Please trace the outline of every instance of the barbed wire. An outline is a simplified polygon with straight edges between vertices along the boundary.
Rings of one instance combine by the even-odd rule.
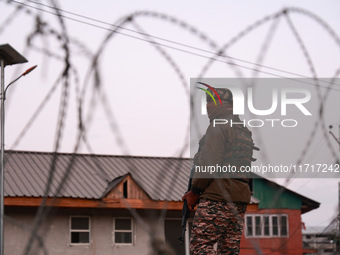
[[[11,2],[19,4],[12,15],[6,19],[0,27],[0,33],[12,22],[17,14],[21,12],[36,16],[34,31],[27,35],[27,46],[48,58],[55,58],[63,64],[63,69],[49,92],[13,144],[12,148],[16,148],[28,130],[36,120],[39,114],[56,91],[57,87],[61,86],[62,90],[54,144],[54,152],[48,179],[46,184],[42,203],[37,212],[24,253],[25,255],[34,254],[40,249],[45,254],[49,254],[44,242],[44,234],[38,233],[45,220],[53,215],[52,208],[46,206],[46,200],[50,195],[58,160],[58,153],[60,149],[65,128],[66,115],[70,100],[69,96],[73,78],[79,81],[76,65],[71,61],[73,53],[71,49],[71,45],[85,53],[90,64],[89,70],[85,76],[85,81],[81,90],[79,84],[76,87],[78,115],[78,133],[72,154],[65,172],[53,194],[55,200],[64,187],[70,175],[75,162],[76,153],[83,141],[89,151],[94,155],[90,140],[87,136],[87,131],[92,124],[96,108],[101,104],[109,123],[110,129],[123,153],[129,156],[129,150],[123,136],[117,120],[113,113],[113,108],[110,104],[101,81],[102,77],[99,66],[100,57],[116,34],[121,34],[120,30],[125,29],[123,25],[132,24],[136,30],[129,30],[142,35],[144,39],[138,38],[153,46],[170,66],[179,79],[190,101],[188,86],[183,72],[174,59],[164,48],[175,49],[174,47],[155,41],[162,40],[184,46],[189,46],[149,34],[135,21],[140,17],[148,17],[163,20],[188,32],[208,45],[214,51],[204,51],[213,55],[209,57],[184,50],[180,51],[210,59],[203,68],[198,77],[204,77],[211,65],[218,61],[226,63],[229,68],[233,69],[237,77],[243,77],[242,70],[247,69],[252,71],[255,78],[259,73],[270,74],[270,72],[261,71],[261,68],[268,68],[272,71],[279,71],[289,75],[289,72],[262,65],[271,43],[281,17],[285,17],[306,59],[316,85],[319,102],[319,116],[323,123],[316,121],[309,139],[297,162],[301,163],[306,155],[320,125],[328,147],[331,151],[333,158],[337,157],[326,131],[324,118],[323,104],[327,99],[330,90],[337,90],[333,88],[336,84],[334,78],[327,86],[327,92],[322,96],[318,77],[308,52],[300,35],[289,17],[288,13],[296,13],[304,15],[314,20],[324,28],[339,47],[340,43],[339,38],[332,28],[316,15],[305,10],[294,8],[287,8],[261,19],[244,29],[223,46],[219,48],[213,40],[193,26],[172,16],[160,13],[148,11],[136,12],[123,17],[116,22],[105,24],[112,26],[96,52],[90,52],[87,46],[69,34],[64,19],[73,19],[61,13],[75,14],[61,9],[56,1],[51,1],[51,6],[33,1],[26,1],[54,9],[53,12],[27,5],[20,2],[11,0]],[[273,21],[259,53],[256,62],[244,61],[257,67],[246,67],[233,62],[241,60],[224,55],[226,51],[247,35],[270,21]],[[127,204],[127,208],[133,216],[143,227],[150,236],[152,246],[155,250],[155,254],[160,254],[157,250],[157,240],[155,230],[144,221],[137,211]],[[41,48],[35,46],[34,40],[39,37],[44,40],[53,38],[60,46],[61,50],[56,54],[45,46]],[[43,20],[38,12],[46,12],[57,16],[60,33],[48,22]],[[161,171],[156,178],[169,178],[172,185],[178,181],[174,172]],[[179,157],[182,157],[184,152],[188,147],[189,128],[188,127],[184,141],[179,150]],[[84,112],[84,100],[88,89],[92,89],[91,98],[88,105],[88,113]],[[110,181],[98,160],[96,164],[101,176],[108,182]],[[164,170],[173,167],[180,169],[180,162],[174,163],[164,164]],[[275,250],[268,254],[273,253],[288,242],[295,232],[299,231],[297,226],[288,240]],[[127,160],[125,164],[130,165],[129,169],[136,169],[135,165]],[[89,88],[89,77],[93,77],[93,85]],[[166,207],[162,211],[161,220],[165,218]],[[29,8],[37,9],[38,13],[33,13]],[[274,199],[278,200],[283,188]],[[286,185],[292,180],[293,176],[287,179]],[[339,74],[339,68],[335,73],[336,78]],[[168,194],[172,192],[169,186]],[[89,23],[92,27],[96,25]],[[158,187],[154,187],[155,192]],[[258,254],[262,254],[261,249]]]
[[[123,33],[119,31],[115,31],[115,33],[126,36],[133,39],[144,41],[150,43],[154,43],[164,47],[203,58],[209,59],[215,62],[227,63],[228,65],[235,66],[235,71],[238,66],[242,69],[250,70],[259,73],[261,73],[280,78],[287,78],[286,76],[267,71],[261,71],[261,68],[284,73],[284,74],[296,76],[302,78],[312,78],[308,76],[284,70],[269,66],[266,66],[259,63],[241,59],[226,55],[224,55],[219,52],[206,50],[182,43],[149,34],[144,34],[140,32],[126,28],[120,25],[110,24],[116,28],[130,31],[145,36],[174,44],[180,46],[186,47],[192,50],[196,50],[217,56],[215,57],[203,55],[189,50],[185,50],[177,47],[158,42],[155,40],[148,40],[128,34]],[[149,11],[141,11],[130,15],[131,18],[137,16],[144,16],[144,15],[165,20],[179,26],[184,29],[198,36],[202,40],[207,42],[212,48],[216,49],[216,43],[196,28],[183,21],[171,16],[166,15],[166,14]],[[230,44],[227,48],[234,44],[238,40],[258,27],[270,20],[270,17],[266,17],[264,21],[259,21],[257,25],[251,26],[237,36],[238,38],[234,38],[235,42],[230,42]],[[63,18],[82,23],[85,25],[93,26],[104,30],[113,31],[113,29],[100,26],[63,15],[61,15]],[[20,2],[14,0],[10,0],[11,2],[25,6],[28,8],[32,8],[42,12],[46,12],[55,16],[55,13]],[[109,24],[109,23],[91,18],[81,15],[56,8],[66,13],[70,13],[74,15],[83,17],[100,23]],[[237,61],[259,67],[260,68],[254,68],[235,63]],[[330,84],[332,83],[321,80],[318,82]],[[340,91],[340,89],[337,89],[326,87],[332,90]],[[305,83],[315,86],[315,84],[306,82]],[[340,84],[334,83],[333,86],[335,85],[340,86]],[[50,6],[49,6],[51,9],[56,9]],[[240,72],[236,73],[241,76]],[[31,3],[35,1],[27,1]],[[26,12],[30,14],[32,12]]]

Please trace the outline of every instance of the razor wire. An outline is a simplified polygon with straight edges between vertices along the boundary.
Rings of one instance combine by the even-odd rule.
[[[301,14],[313,19],[325,29],[340,47],[340,41],[336,33],[319,17],[305,10],[294,8],[288,8],[268,16],[252,24],[229,41],[225,46],[218,48],[217,44],[207,36],[191,25],[174,17],[161,13],[146,11],[132,13],[112,24],[117,24],[113,30],[109,32],[95,54],[91,53],[85,44],[79,42],[78,38],[73,38],[68,34],[62,10],[55,1],[50,1],[58,19],[60,33],[47,22],[43,21],[38,12],[34,14],[28,6],[18,5],[14,12],[16,14],[23,12],[32,16],[37,15],[35,31],[27,37],[27,47],[49,58],[54,58],[63,63],[64,67],[54,85],[15,142],[13,148],[17,146],[39,114],[42,109],[54,94],[57,87],[62,86],[62,92],[55,138],[54,154],[49,179],[46,185],[44,199],[49,196],[58,158],[58,153],[62,139],[69,99],[69,91],[72,84],[70,80],[77,72],[75,65],[71,60],[72,53],[70,45],[86,51],[90,66],[82,91],[77,88],[78,114],[78,134],[72,155],[68,167],[53,196],[56,199],[64,186],[71,172],[77,152],[82,141],[86,144],[87,148],[91,151],[91,143],[86,132],[92,123],[96,108],[101,104],[108,119],[111,131],[124,154],[129,155],[129,150],[124,140],[117,120],[113,113],[113,108],[110,104],[105,92],[105,88],[102,84],[99,66],[100,57],[119,30],[128,24],[132,24],[160,54],[175,72],[183,86],[184,90],[188,93],[188,89],[183,72],[169,53],[164,50],[163,45],[158,43],[156,38],[150,37],[137,22],[138,17],[148,17],[165,21],[186,31],[193,36],[197,37],[213,49],[214,54],[200,73],[198,77],[203,77],[212,64],[220,58],[226,57],[225,53],[230,47],[255,30],[270,21],[273,22],[264,41],[256,62],[256,67],[251,68],[254,77],[261,72],[261,66],[271,42],[273,34],[278,28],[279,18],[284,17],[286,18],[302,50],[316,82],[318,79],[312,63],[308,57],[308,53],[296,29],[287,14],[293,12]],[[25,250],[25,255],[31,254],[36,250],[30,245],[37,241],[44,254],[48,254],[43,242],[43,235],[39,234],[39,227],[46,217],[51,216],[51,209],[45,206],[47,200],[43,200],[35,219],[29,241]],[[39,48],[34,45],[34,39],[39,36],[45,39],[50,36],[60,43],[63,55],[57,55],[47,48]],[[320,90],[318,94],[320,102],[319,115],[323,121],[321,124],[327,144],[336,159],[336,154],[326,133],[323,117],[322,103],[326,101],[330,90],[334,85],[333,81],[328,87],[327,92],[322,96]],[[155,234],[151,228],[145,223],[136,210],[127,206],[130,212],[134,217],[145,229],[151,237],[151,243],[157,244]],[[94,82],[90,88],[93,90],[88,112],[84,113],[84,98],[89,88],[88,77],[94,77]],[[298,161],[303,160],[316,134],[318,123],[316,123],[308,141]],[[227,67],[233,69],[237,77],[242,77],[242,67],[235,64],[233,59],[226,58]],[[0,33],[4,31],[6,26],[13,21],[15,15],[10,15],[0,27]],[[188,142],[184,141],[180,149],[179,158],[188,146]],[[98,170],[105,179],[105,172],[97,162]],[[160,171],[158,178],[166,178],[166,171]],[[130,169],[137,169],[131,162],[126,161]],[[175,174],[167,178],[172,178],[171,183],[176,182]],[[165,217],[166,208],[164,208],[162,217]],[[164,170],[168,169],[170,165],[165,165]],[[339,75],[339,68],[334,77]],[[91,154],[96,155],[92,150]],[[188,130],[186,136],[188,139]]]

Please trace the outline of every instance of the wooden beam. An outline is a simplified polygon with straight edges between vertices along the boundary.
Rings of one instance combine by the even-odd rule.
[[[46,206],[58,207],[67,208],[112,208],[123,209],[127,208],[142,209],[156,209],[160,210],[164,209],[169,210],[182,210],[183,204],[181,201],[156,201],[152,200],[130,199],[113,199],[105,198],[101,200],[90,199],[70,198],[47,198],[46,202]],[[11,206],[28,207],[39,207],[43,200],[41,197],[36,198],[34,197],[6,197],[4,200],[4,205],[7,207]],[[247,212],[254,212],[258,211],[258,204],[249,204],[247,207]]]
[[[73,208],[123,208],[146,209],[157,209],[178,210],[182,210],[183,203],[179,201],[155,201],[151,200],[129,199],[108,199],[98,200],[90,199],[68,198],[47,198],[46,202],[46,206],[60,207]],[[15,197],[6,197],[4,203],[5,206],[37,207],[40,206],[43,200],[42,198]]]

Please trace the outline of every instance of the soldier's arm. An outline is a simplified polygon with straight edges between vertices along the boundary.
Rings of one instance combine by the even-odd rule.
[[[225,151],[225,146],[228,134],[224,125],[218,125],[214,127],[210,125],[207,130],[205,137],[205,141],[203,146],[201,149],[201,155],[198,161],[198,166],[195,172],[194,177],[192,180],[192,185],[191,189],[194,193],[199,194],[203,192],[206,189],[213,179],[212,174],[205,172],[206,173],[198,172],[198,169],[207,169],[208,166],[213,166],[220,165],[220,167],[223,163]]]

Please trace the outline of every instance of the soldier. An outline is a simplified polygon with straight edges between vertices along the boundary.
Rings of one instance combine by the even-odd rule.
[[[198,206],[194,218],[191,234],[190,246],[191,254],[216,254],[213,246],[217,242],[217,254],[238,254],[240,250],[240,243],[244,222],[244,215],[247,205],[250,201],[251,194],[248,182],[250,180],[238,175],[235,176],[205,173],[195,171],[191,186],[191,190],[183,196],[183,200],[187,200],[188,209],[192,211],[198,202]],[[210,123],[205,135],[201,140],[199,149],[194,159],[195,169],[202,169],[208,166],[222,166],[226,167],[231,166],[239,170],[241,166],[249,166],[253,160],[252,155],[254,145],[251,132],[242,123],[238,116],[233,115],[233,100],[231,90],[223,88],[215,89],[221,100],[222,104],[216,104],[219,100],[212,101],[212,98],[207,96],[207,110]],[[221,125],[213,125],[213,119],[227,119],[229,124]],[[231,122],[239,124],[230,125]],[[211,90],[211,94],[215,94]]]

